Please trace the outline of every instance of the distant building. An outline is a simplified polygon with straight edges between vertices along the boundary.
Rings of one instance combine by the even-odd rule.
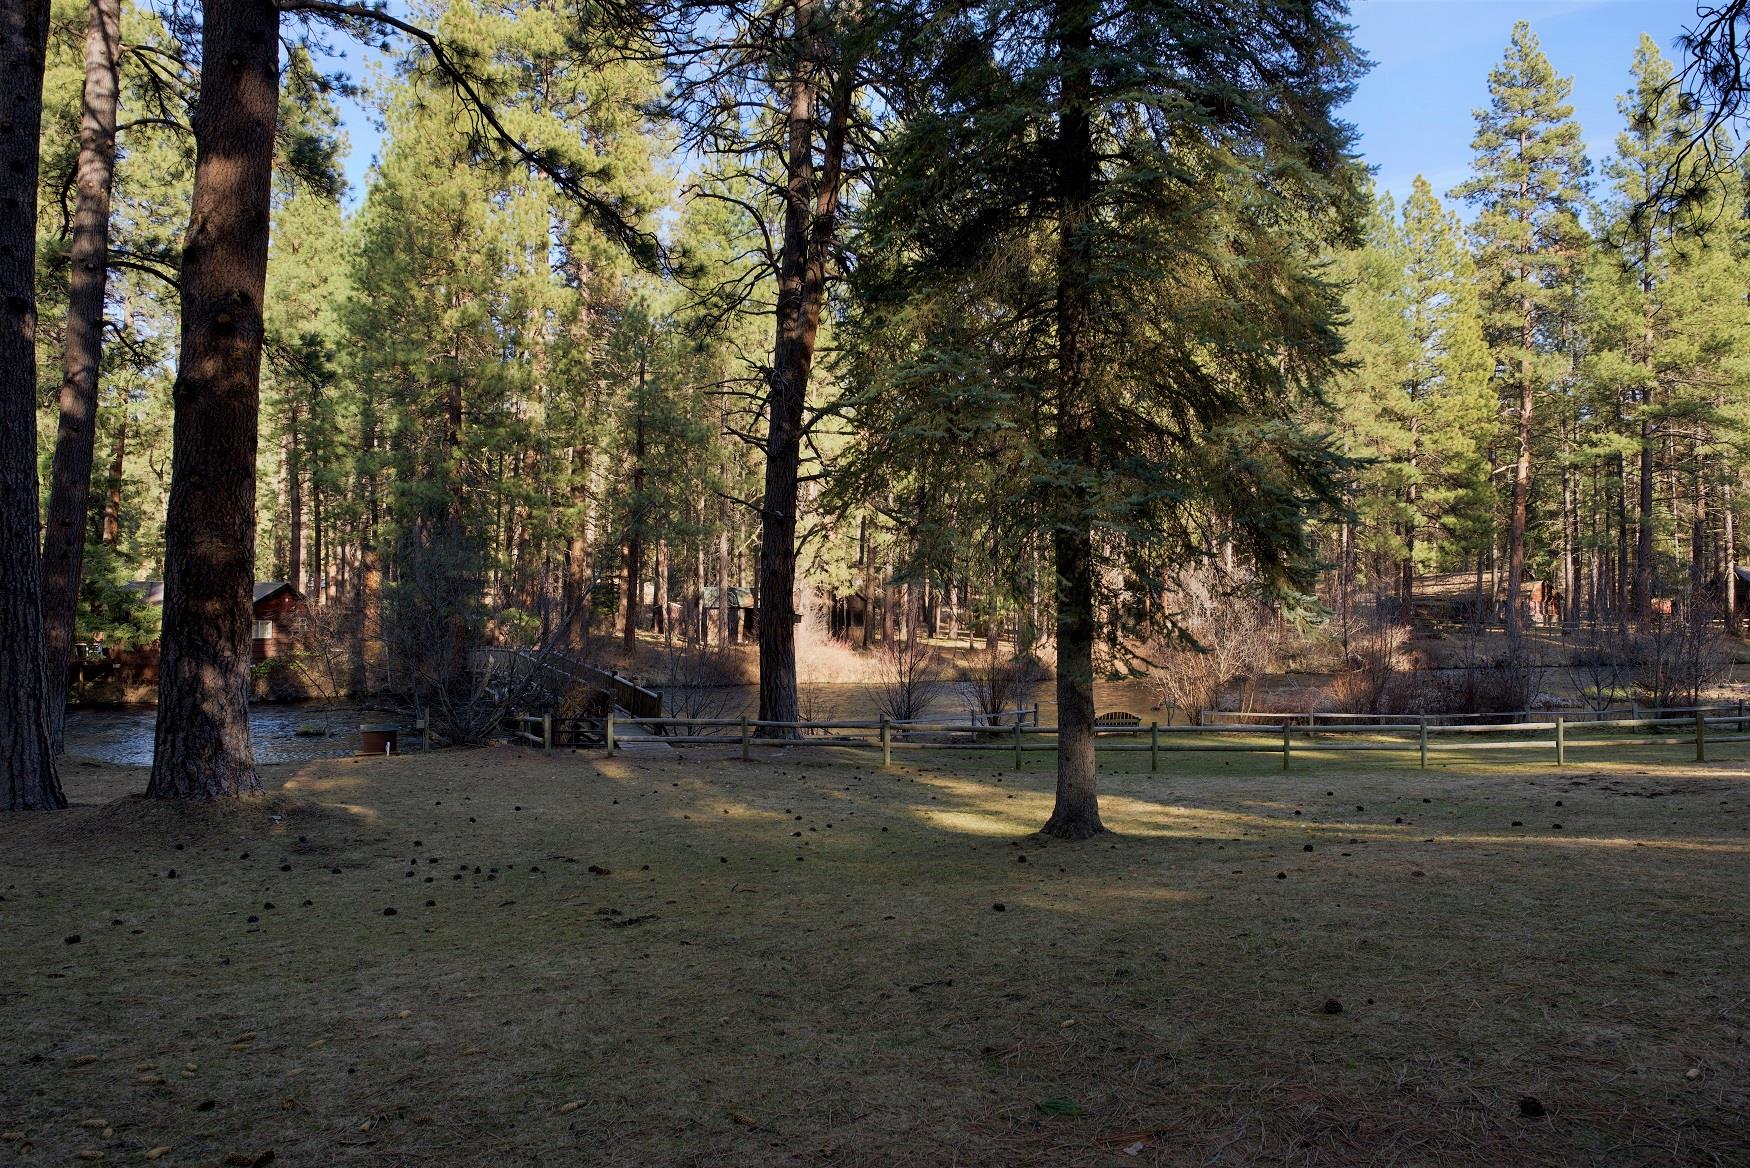
[[[295,627],[306,608],[304,595],[286,581],[258,581],[254,587],[252,617],[252,659],[258,663],[271,658],[289,655],[295,648]]]
[[[95,644],[82,645],[75,663],[74,689],[83,699],[101,701],[151,701],[159,676],[159,645],[154,643],[131,648],[118,648]],[[296,626],[306,607],[304,595],[285,581],[258,581],[254,587],[252,601],[252,662],[257,665],[293,654],[296,643]],[[125,586],[148,605],[163,606],[164,590],[162,581],[140,581]]]
[[[252,612],[252,661],[258,664],[271,658],[289,655],[295,649],[294,627],[305,608],[305,599],[302,593],[286,581],[257,581],[254,586]],[[164,586],[162,581],[140,581],[126,586],[139,593],[146,604],[161,606],[164,602]],[[155,661],[158,649],[155,644],[136,651],[150,654]]]

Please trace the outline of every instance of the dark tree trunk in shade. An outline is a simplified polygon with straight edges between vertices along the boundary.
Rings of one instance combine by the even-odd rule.
[[[119,0],[90,0],[84,47],[84,81],[65,337],[65,359],[43,548],[43,596],[51,742],[56,754],[62,753],[68,674],[73,645],[94,454],[96,412],[104,319],[109,213],[114,165],[120,19]]]
[[[845,143],[854,93],[849,62],[839,61],[839,73],[830,89],[823,92],[827,54],[823,33],[815,27],[820,11],[818,0],[794,0],[794,27],[797,49],[788,86],[789,104],[785,114],[785,211],[778,272],[774,356],[770,375],[758,576],[758,606],[760,662],[759,719],[782,722],[798,721],[794,610],[800,464],[808,388],[825,291],[827,250],[836,230]],[[817,169],[814,152],[817,134],[823,141],[822,161]]]
[[[1091,225],[1096,161],[1091,125],[1092,85],[1089,63],[1094,15],[1088,0],[1065,0],[1057,9],[1054,33],[1068,66],[1063,78],[1056,145],[1059,189],[1056,314],[1058,339],[1055,451],[1060,465],[1085,468],[1092,462],[1093,286],[1088,230]],[[1086,511],[1085,487],[1071,486],[1053,539],[1057,596],[1057,777],[1054,810],[1041,832],[1062,839],[1084,839],[1103,832],[1097,800],[1094,722],[1095,560]]]
[[[269,0],[207,0],[203,12],[203,73],[194,122],[197,146],[191,216],[183,250],[181,351],[174,391],[173,472],[166,519],[165,590],[155,754],[148,795],[209,800],[259,789],[249,736],[250,630],[254,569],[256,460],[263,303],[269,232],[272,166],[278,96],[278,11]]]
[[[56,809],[66,806],[51,750],[49,730],[50,705],[45,661],[38,512],[35,329],[35,239],[43,76],[49,16],[48,0],[0,0],[0,694],[7,705],[0,719],[0,763],[7,811]]]
[[[645,460],[646,452],[643,398],[647,373],[645,360],[641,355],[639,371],[639,399],[636,417],[631,488],[632,507],[629,519],[625,553],[626,585],[623,633],[623,648],[629,659],[636,652],[644,558]]]

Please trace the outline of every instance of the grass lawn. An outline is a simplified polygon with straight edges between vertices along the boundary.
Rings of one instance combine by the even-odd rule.
[[[268,797],[228,807],[181,808],[140,802],[144,770],[67,762],[74,811],[0,821],[0,1163],[119,1162],[312,1165],[1750,1164],[1750,756],[1739,746],[1724,763],[1684,764],[1659,747],[1579,759],[1567,769],[1499,756],[1422,772],[1383,758],[1309,758],[1286,776],[1271,757],[1168,755],[1167,773],[1105,776],[1107,839],[1066,846],[1030,836],[1050,810],[1048,755],[1011,774],[1004,755],[905,753],[890,771],[811,747],[742,761],[668,752],[550,755],[507,748],[264,768]]]

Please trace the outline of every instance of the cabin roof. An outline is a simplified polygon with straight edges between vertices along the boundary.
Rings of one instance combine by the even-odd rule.
[[[252,604],[259,604],[283,591],[290,592],[296,599],[302,599],[302,594],[287,581],[256,581],[253,591]],[[130,582],[123,587],[140,593],[145,604],[162,605],[164,601],[164,586],[162,581],[152,580]]]
[[[731,585],[728,597],[730,608],[750,609],[755,607],[754,595],[751,589]],[[714,586],[706,586],[702,591],[702,603],[705,608],[715,608],[718,604],[718,588]]]

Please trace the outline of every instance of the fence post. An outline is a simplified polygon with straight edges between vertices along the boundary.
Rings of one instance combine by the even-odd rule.
[[[1706,722],[1704,709],[1698,707],[1695,713],[1695,760],[1699,762],[1706,762],[1705,735]]]
[[[553,745],[552,724],[552,716],[550,711],[542,714],[542,745],[544,750],[550,751]]]
[[[615,749],[614,714],[611,707],[605,718],[605,743],[607,751],[611,754]]]
[[[1555,736],[1556,766],[1561,767],[1566,765],[1565,746],[1565,716],[1559,713],[1554,716],[1555,724]]]
[[[1737,713],[1739,721],[1736,729],[1739,734],[1744,733],[1745,701],[1741,697],[1737,703]]]
[[[1036,701],[1033,705],[1032,715],[1033,714],[1032,724],[1036,729],[1040,724],[1040,703]],[[1743,703],[1744,702],[1740,701],[1740,711],[1742,711]]]
[[[1428,720],[1426,715],[1420,715],[1419,720],[1419,744],[1420,766],[1423,770],[1427,769],[1428,763],[1429,745]]]
[[[1158,773],[1159,755],[1159,721],[1151,721],[1150,737],[1150,773]]]
[[[891,763],[891,737],[890,724],[887,716],[884,712],[881,716],[879,736],[882,754],[882,767],[888,767]]]
[[[432,748],[432,732],[429,705],[422,709],[420,721],[424,736],[424,748],[428,753]]]
[[[1021,724],[1018,719],[1014,727],[1013,742],[1013,769],[1019,772],[1022,768],[1022,745]]]
[[[750,761],[750,739],[748,718],[744,714],[741,718],[740,729],[741,756],[743,761]]]
[[[1291,751],[1291,737],[1292,725],[1285,715],[1282,727],[1283,731],[1282,754],[1282,768],[1285,772],[1290,769]]]

